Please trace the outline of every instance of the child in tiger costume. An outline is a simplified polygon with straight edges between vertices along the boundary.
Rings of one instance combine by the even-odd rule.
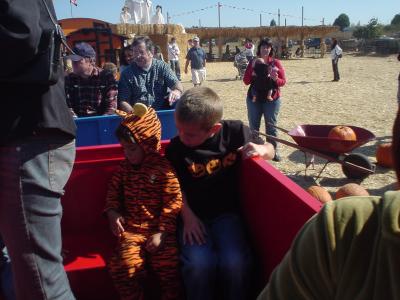
[[[131,300],[144,299],[143,280],[146,276],[148,266],[152,269],[160,284],[162,299],[180,299],[181,290],[179,272],[178,248],[176,238],[176,219],[182,205],[182,195],[177,177],[170,164],[160,153],[161,125],[155,111],[142,104],[135,104],[133,112],[127,113],[120,111],[115,111],[124,119],[115,133],[123,148],[126,159],[122,162],[112,178],[108,188],[105,211],[113,234],[119,237],[118,245],[108,264],[112,279],[122,299]]]

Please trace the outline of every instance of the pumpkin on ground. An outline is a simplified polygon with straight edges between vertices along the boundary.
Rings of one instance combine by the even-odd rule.
[[[352,196],[369,196],[369,194],[367,190],[361,186],[355,183],[344,184],[341,188],[340,187],[336,193],[335,198],[336,200],[340,198]]]
[[[356,141],[357,139],[356,135],[353,129],[347,126],[339,125],[334,127],[329,131],[328,138],[332,139],[336,139],[352,141]]]
[[[376,156],[377,164],[381,166],[389,168],[393,168],[393,164],[392,147],[392,143],[386,143],[378,145],[376,153]]]
[[[320,186],[314,185],[312,186],[310,186],[307,190],[307,192],[315,198],[322,203],[326,203],[327,202],[332,201],[332,198],[328,191],[324,188]]]

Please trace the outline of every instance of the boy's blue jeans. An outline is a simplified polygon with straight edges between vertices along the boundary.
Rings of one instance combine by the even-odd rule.
[[[3,294],[6,300],[12,300],[16,299],[14,289],[12,275],[11,266],[11,262],[7,252],[7,250],[2,240],[1,235],[0,237],[0,290]]]
[[[277,137],[277,129],[271,126],[268,126],[268,123],[275,125],[277,124],[278,113],[279,113],[281,102],[280,98],[273,100],[275,101],[270,101],[258,102],[260,101],[253,102],[251,98],[246,99],[248,113],[249,127],[253,130],[260,131],[261,119],[264,115],[265,126],[265,130],[266,134]],[[272,140],[267,140],[276,148],[277,143]]]
[[[240,300],[247,299],[251,284],[251,276],[252,260],[251,251],[245,235],[242,222],[239,216],[229,213],[220,216],[210,221],[203,221],[207,231],[206,240],[206,244],[200,245],[196,244],[192,245],[189,244],[183,245],[183,226],[182,221],[179,226],[178,231],[181,250],[182,274],[187,298],[189,300],[199,299],[200,300],[208,300],[217,299],[216,295],[218,295],[222,292],[224,299],[234,300],[236,299]]]
[[[61,223],[62,209],[60,199],[64,192],[63,188],[70,176],[75,156],[75,142],[68,137],[61,135],[43,135],[39,134],[5,146],[0,146],[0,232],[11,259],[14,282],[17,299],[40,300],[44,299],[61,300],[73,300],[67,277],[63,267],[61,253]]]

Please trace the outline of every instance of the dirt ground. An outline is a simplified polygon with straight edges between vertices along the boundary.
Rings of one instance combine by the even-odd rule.
[[[377,144],[391,140],[391,130],[397,107],[396,97],[397,89],[397,80],[400,64],[397,60],[395,55],[385,57],[377,56],[360,56],[353,54],[345,54],[339,63],[339,70],[342,79],[338,82],[330,82],[333,78],[330,58],[306,58],[285,60],[281,61],[286,71],[287,83],[282,89],[282,104],[277,126],[287,129],[291,129],[301,124],[320,124],[351,125],[361,127],[369,130],[376,135],[376,140],[357,148],[353,152],[365,154],[375,164],[375,153]],[[305,167],[303,153],[296,149],[285,145],[279,145],[282,162],[270,162],[278,169],[304,188],[317,183],[326,188],[333,195],[341,185],[351,182],[358,182],[346,178],[341,169],[341,165],[337,163],[330,163],[316,181],[316,176],[322,168],[325,161],[317,157],[315,166],[315,170],[308,170],[306,176],[304,171]],[[241,80],[236,80],[237,71],[232,62],[218,62],[207,64],[207,81],[205,85],[215,90],[224,101],[224,119],[239,119],[248,124],[245,100],[247,88]],[[385,191],[395,189],[395,183],[396,179],[394,171],[377,166],[375,174],[371,175],[360,183],[364,187],[373,195],[381,195]],[[183,83],[185,90],[192,87],[189,70],[189,75],[183,75]],[[290,136],[280,132],[280,137],[292,141]],[[180,62],[183,71],[184,62]],[[264,131],[264,125],[260,130]]]

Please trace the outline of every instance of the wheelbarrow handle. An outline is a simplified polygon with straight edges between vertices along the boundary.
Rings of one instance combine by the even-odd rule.
[[[365,168],[361,166],[357,165],[347,161],[339,160],[337,161],[341,164],[349,167],[356,170],[361,171],[365,173],[372,174],[374,174],[375,171],[370,169]]]
[[[261,132],[253,130],[256,132],[256,133],[267,138],[268,139],[273,140],[280,143],[293,147],[302,151],[317,155],[325,158],[329,160],[332,160],[332,157],[325,155],[319,152],[315,151],[311,149],[306,148],[295,143],[290,142],[271,135],[265,134]]]
[[[374,171],[354,164],[328,155],[299,145],[267,134],[258,131],[254,131],[257,133],[267,138],[286,145],[289,146],[293,147],[302,151],[305,152],[321,157],[329,161],[336,162],[354,169],[365,172],[373,175]]]
[[[285,133],[289,133],[289,130],[287,130],[283,128],[277,126],[269,122],[267,122],[267,125],[275,128]]]

